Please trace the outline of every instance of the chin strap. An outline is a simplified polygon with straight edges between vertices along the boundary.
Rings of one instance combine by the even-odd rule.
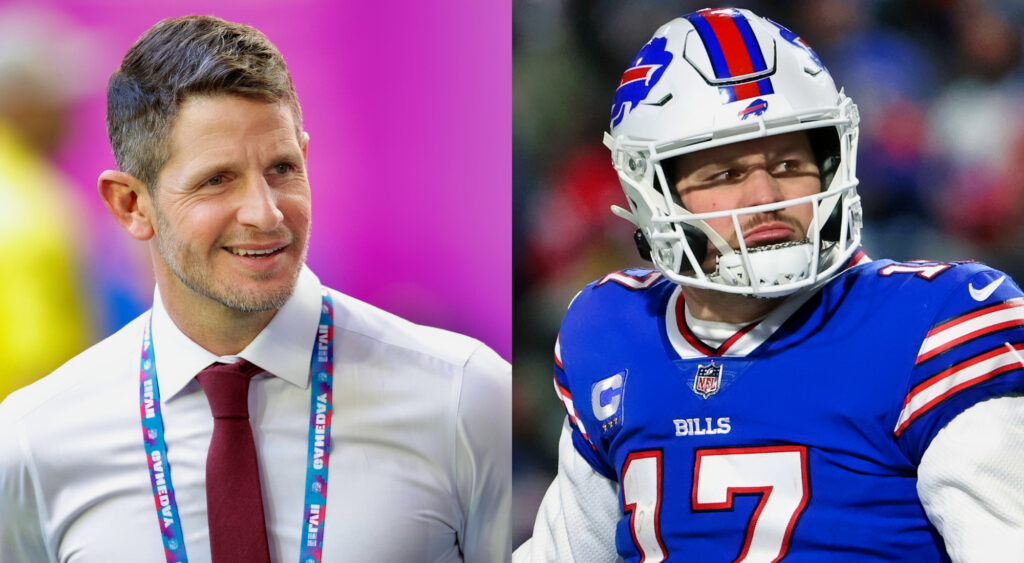
[[[802,281],[811,277],[814,248],[808,239],[801,241],[782,243],[748,249],[747,256],[750,269],[757,279],[753,281],[748,278],[746,266],[740,253],[733,252],[717,258],[716,270],[707,276],[710,280],[734,286],[747,286],[762,288],[770,292],[773,287]]]

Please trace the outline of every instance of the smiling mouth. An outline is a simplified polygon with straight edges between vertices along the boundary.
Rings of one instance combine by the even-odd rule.
[[[258,250],[252,250],[228,247],[225,247],[226,250],[237,256],[252,258],[265,258],[273,255],[285,249],[285,245],[277,248]]]

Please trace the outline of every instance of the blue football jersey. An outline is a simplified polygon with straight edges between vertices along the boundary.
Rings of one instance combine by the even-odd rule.
[[[743,329],[714,350],[695,337],[685,325],[681,288],[649,270],[624,270],[590,284],[575,298],[564,319],[556,347],[555,388],[569,415],[575,448],[596,471],[619,483],[621,516],[616,531],[616,548],[625,561],[784,561],[789,562],[948,561],[942,540],[927,518],[916,493],[916,468],[934,435],[963,410],[987,398],[1024,392],[1024,294],[1010,278],[981,264],[862,260],[817,291],[790,297],[764,319]]]

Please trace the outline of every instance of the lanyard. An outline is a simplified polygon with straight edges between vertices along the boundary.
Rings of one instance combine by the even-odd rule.
[[[322,296],[322,311],[311,358],[310,407],[310,419],[302,534],[300,538],[300,563],[317,563],[321,561],[326,502],[332,411],[333,359],[334,326],[332,299],[325,289]],[[167,563],[188,563],[168,461],[151,330],[151,318],[144,331],[140,365],[140,413],[144,442],[158,520],[160,524]]]

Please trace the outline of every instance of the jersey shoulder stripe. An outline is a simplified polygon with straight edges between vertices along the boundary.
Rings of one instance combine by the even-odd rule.
[[[1003,273],[976,262],[963,263],[897,263],[902,269],[893,269],[891,264],[877,271],[888,282],[885,288],[892,294],[884,306],[894,307],[896,298],[902,303],[917,303],[916,307],[904,309],[903,317],[893,317],[893,322],[907,324],[915,312],[927,315],[910,368],[905,395],[892,427],[893,435],[912,459],[919,459],[935,434],[957,415],[978,402],[1001,395],[1024,392],[1024,362],[1019,351],[1024,346],[1024,294],[1016,284]]]
[[[564,365],[561,356],[561,333],[556,337],[556,341],[554,351],[554,362],[556,367],[560,369],[564,370]]]
[[[1024,341],[1011,344],[1007,343],[952,366],[918,385],[908,394],[893,434],[898,437],[914,420],[952,395],[969,387],[982,383],[1007,372],[1024,368],[1024,359],[1019,351],[1024,349]]]
[[[555,391],[567,414],[573,427],[579,432],[590,447],[596,450],[596,448],[590,440],[585,427],[580,418],[575,406],[572,395],[568,388],[560,384],[557,375],[553,379]]]
[[[919,352],[916,362],[918,364],[928,360],[961,344],[988,334],[1008,328],[1024,325],[1024,296],[982,307],[940,323],[928,332]]]
[[[638,270],[632,269],[618,271],[607,274],[595,283],[595,287],[603,285],[609,282],[614,282],[628,289],[634,290],[647,289],[656,283],[662,276],[661,272],[649,270]]]

